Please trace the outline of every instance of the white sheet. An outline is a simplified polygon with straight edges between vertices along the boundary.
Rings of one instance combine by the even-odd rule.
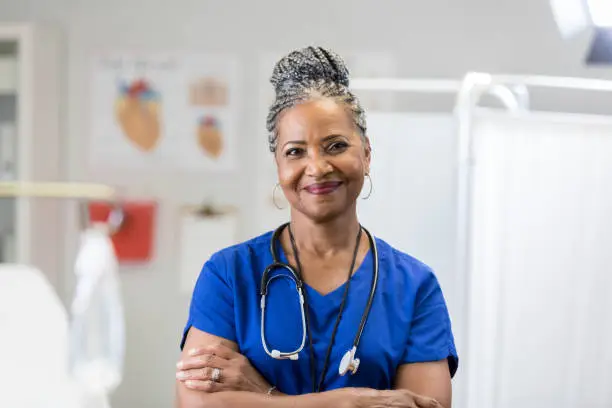
[[[0,407],[39,408],[75,408],[80,405],[78,399],[77,388],[71,381],[68,374],[68,322],[67,313],[52,287],[42,272],[29,266],[12,264],[0,264]]]

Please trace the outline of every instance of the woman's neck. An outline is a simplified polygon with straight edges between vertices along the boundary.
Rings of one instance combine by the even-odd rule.
[[[352,250],[355,245],[355,240],[360,227],[357,217],[356,211],[349,211],[344,215],[324,223],[316,223],[296,211],[291,213],[291,229],[297,245],[300,251],[311,253],[320,257],[328,257],[348,249]]]

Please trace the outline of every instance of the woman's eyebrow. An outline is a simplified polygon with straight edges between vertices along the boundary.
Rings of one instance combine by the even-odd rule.
[[[283,148],[288,145],[291,144],[306,145],[307,143],[306,141],[302,140],[291,140],[286,142],[282,145],[282,149]]]
[[[321,140],[324,142],[334,139],[339,138],[345,138],[347,137],[341,134],[332,134],[327,136],[326,136]],[[308,143],[304,140],[291,140],[284,143],[283,142],[282,148],[290,144],[305,145]]]
[[[347,137],[341,134],[332,134],[323,138],[323,141],[328,141],[337,138],[345,138]]]

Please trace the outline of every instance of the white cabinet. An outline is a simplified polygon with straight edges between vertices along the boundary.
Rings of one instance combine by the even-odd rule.
[[[52,28],[29,24],[0,24],[0,179],[23,181],[56,181],[62,179],[60,126],[61,90],[61,50],[59,33]],[[51,283],[58,285],[59,272],[62,265],[63,244],[61,238],[62,216],[61,203],[56,200],[20,198],[0,198],[0,262],[17,262],[36,266],[47,273]]]

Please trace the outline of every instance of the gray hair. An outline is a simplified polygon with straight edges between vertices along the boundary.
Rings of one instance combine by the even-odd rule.
[[[291,52],[276,63],[270,81],[274,85],[276,93],[275,101],[271,105],[267,119],[267,129],[269,133],[269,146],[271,153],[276,151],[278,135],[277,128],[278,117],[282,111],[305,101],[321,97],[331,98],[345,105],[351,113],[353,120],[363,139],[365,140],[367,127],[365,113],[358,99],[349,89],[349,72],[344,62],[340,56],[333,52],[324,48],[311,46]]]

